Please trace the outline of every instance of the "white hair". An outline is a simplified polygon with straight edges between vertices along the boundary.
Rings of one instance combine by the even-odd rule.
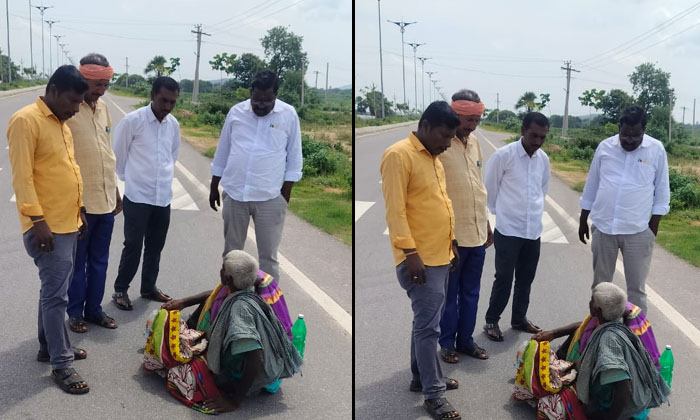
[[[243,290],[253,286],[257,278],[259,267],[257,260],[252,256],[246,252],[241,250],[232,250],[225,255],[223,262],[225,274],[233,277],[233,284],[236,289]]]
[[[592,298],[594,307],[600,308],[602,312],[603,321],[612,321],[621,318],[623,315],[626,307],[627,297],[626,292],[618,286],[610,282],[602,282],[593,289]]]

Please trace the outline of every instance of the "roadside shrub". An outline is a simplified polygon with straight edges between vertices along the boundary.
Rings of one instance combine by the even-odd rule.
[[[691,175],[687,175],[679,172],[674,169],[669,169],[669,181],[671,193],[671,209],[683,209],[700,207],[700,185],[697,178]]]
[[[347,158],[344,153],[336,150],[332,145],[314,140],[303,134],[302,139],[302,154],[304,158],[304,174],[309,176],[326,175],[330,175],[339,172],[344,175],[347,168],[351,166]]]

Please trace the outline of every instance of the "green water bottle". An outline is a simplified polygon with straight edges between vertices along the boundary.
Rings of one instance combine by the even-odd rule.
[[[304,356],[306,334],[307,330],[303,314],[299,314],[298,318],[293,325],[291,330],[293,337],[292,343],[302,357]]]
[[[674,364],[674,360],[672,352],[670,345],[667,345],[659,360],[659,362],[661,369],[660,373],[662,377],[670,388],[671,386]]]

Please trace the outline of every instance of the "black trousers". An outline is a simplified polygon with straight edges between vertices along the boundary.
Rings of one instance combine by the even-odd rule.
[[[124,247],[122,252],[117,276],[114,287],[115,292],[126,292],[138,269],[143,248],[143,262],[140,294],[149,294],[156,291],[156,282],[159,270],[160,255],[165,243],[170,221],[170,205],[163,207],[133,202],[124,195],[123,202],[124,224]]]
[[[509,300],[514,274],[515,278],[511,324],[521,324],[526,322],[531,286],[535,276],[540,254],[540,238],[533,240],[503,235],[496,229],[494,233],[495,261],[495,278],[492,288],[488,309],[486,313],[486,323],[497,323]]]

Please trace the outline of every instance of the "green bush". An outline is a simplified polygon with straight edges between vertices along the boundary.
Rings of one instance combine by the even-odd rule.
[[[671,192],[671,209],[684,209],[700,207],[700,185],[697,178],[691,175],[687,175],[679,172],[673,169],[669,169],[669,181]]]
[[[327,143],[319,142],[303,134],[302,139],[302,154],[304,158],[304,174],[310,176],[339,174],[347,179],[347,171],[351,166],[346,156],[342,151],[338,151],[336,147]]]

